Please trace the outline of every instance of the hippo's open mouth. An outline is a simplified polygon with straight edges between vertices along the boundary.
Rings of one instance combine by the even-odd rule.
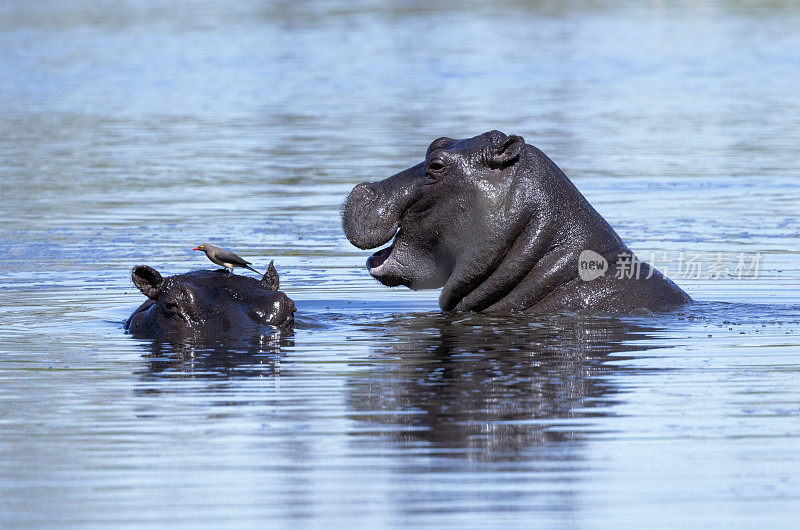
[[[394,248],[394,243],[388,247],[382,249],[375,253],[367,259],[367,267],[371,274],[379,273],[380,269],[389,257]]]
[[[383,284],[391,287],[401,285],[407,285],[407,281],[401,277],[401,271],[402,267],[395,254],[396,245],[400,235],[399,230],[390,245],[376,252],[367,259],[366,266],[372,276]]]

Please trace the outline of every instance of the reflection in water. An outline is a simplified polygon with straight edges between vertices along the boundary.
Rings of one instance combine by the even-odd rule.
[[[271,334],[259,334],[234,339],[210,340],[189,339],[172,341],[153,341],[150,346],[150,353],[143,355],[147,361],[147,369],[143,373],[146,379],[183,378],[240,378],[276,375],[279,371],[281,348],[293,344],[293,335],[291,331],[285,332],[276,331]]]
[[[351,379],[350,406],[360,421],[371,423],[400,442],[422,440],[477,460],[516,459],[525,448],[555,442],[581,439],[581,431],[575,428],[588,424],[586,420],[576,423],[573,419],[606,416],[619,391],[609,376],[627,369],[616,362],[632,358],[609,354],[621,352],[641,352],[652,347],[644,343],[656,329],[640,323],[625,322],[614,318],[563,316],[535,320],[528,316],[434,315],[403,317],[377,330],[373,357],[377,370]]]

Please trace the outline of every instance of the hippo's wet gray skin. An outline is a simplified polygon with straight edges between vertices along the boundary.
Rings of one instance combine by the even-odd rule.
[[[150,299],[136,309],[125,324],[125,328],[135,335],[143,337],[176,337],[195,336],[210,337],[255,332],[268,325],[287,330],[293,325],[295,306],[292,300],[279,290],[279,277],[272,264],[260,280],[223,271],[200,270],[164,278],[153,268],[142,265],[133,268],[132,277],[134,284]]]
[[[632,257],[625,244],[557,166],[546,155],[517,136],[492,131],[469,139],[438,138],[430,145],[424,162],[379,182],[357,184],[343,207],[343,229],[350,242],[362,249],[373,248],[393,240],[389,246],[373,254],[366,263],[371,275],[387,286],[403,285],[415,289],[443,287],[439,301],[441,309],[481,311],[528,310],[533,312],[580,311],[623,313],[642,308],[654,310],[665,309],[691,301],[690,297],[657,270],[642,262],[633,277],[616,278],[617,264]],[[579,256],[588,249],[607,259],[607,273],[588,282],[579,276]]]

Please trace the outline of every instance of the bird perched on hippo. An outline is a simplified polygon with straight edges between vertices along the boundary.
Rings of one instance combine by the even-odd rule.
[[[367,268],[372,276],[387,286],[403,285],[415,290],[443,287],[438,301],[442,310],[489,311],[521,310],[538,313],[570,311],[625,313],[638,309],[665,310],[691,301],[690,297],[660,272],[636,258],[602,216],[588,202],[567,177],[544,153],[518,136],[491,131],[468,139],[439,138],[430,144],[424,161],[383,181],[355,185],[342,208],[342,222],[345,235],[357,248],[368,249],[390,243],[367,259]],[[636,274],[580,274],[579,259],[587,251],[611,271],[628,261],[636,264]]]
[[[251,263],[230,251],[223,249],[207,243],[205,243],[191,249],[195,251],[203,251],[210,261],[225,268],[227,270],[232,273],[235,267],[241,267],[260,274],[257,270],[251,267]]]
[[[133,268],[131,275],[133,282],[149,299],[133,312],[125,324],[125,329],[136,336],[149,338],[198,336],[214,338],[227,335],[237,335],[275,328],[287,331],[294,323],[295,304],[287,295],[279,291],[279,275],[271,262],[267,271],[261,279],[228,273],[224,270],[201,270],[165,277],[151,267],[140,265]]]

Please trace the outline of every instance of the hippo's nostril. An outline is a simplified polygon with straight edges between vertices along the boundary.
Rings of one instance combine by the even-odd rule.
[[[371,187],[369,183],[365,182],[359,184],[354,187],[351,193],[353,196],[361,198],[370,199],[374,198],[378,193]]]

